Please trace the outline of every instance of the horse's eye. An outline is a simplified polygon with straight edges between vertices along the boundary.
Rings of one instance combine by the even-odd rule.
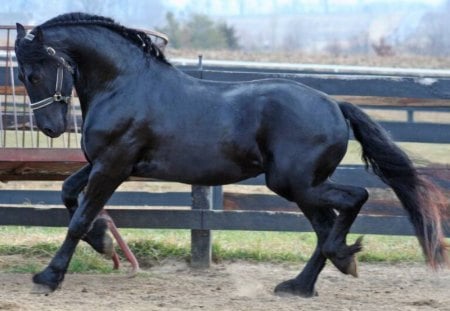
[[[41,79],[41,76],[37,74],[30,74],[28,77],[28,81],[33,84],[35,85],[40,83]]]

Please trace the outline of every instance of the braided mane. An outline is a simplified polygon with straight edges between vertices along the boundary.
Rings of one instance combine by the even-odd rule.
[[[150,37],[143,31],[125,27],[115,22],[113,19],[106,17],[84,13],[66,13],[68,14],[63,14],[51,19],[40,25],[41,28],[49,28],[54,26],[71,25],[92,25],[101,26],[116,32],[137,46],[143,49],[146,54],[153,56],[165,63],[170,64],[161,50],[157,45],[153,43]]]

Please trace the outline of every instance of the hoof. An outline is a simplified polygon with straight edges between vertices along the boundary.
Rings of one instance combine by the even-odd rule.
[[[279,284],[275,287],[274,292],[277,296],[285,297],[290,296],[298,296],[304,298],[309,298],[313,297],[318,296],[317,290],[316,292],[314,288],[306,288],[300,284],[297,283],[295,279],[285,281]]]
[[[344,274],[348,275],[352,275],[354,277],[358,277],[358,266],[357,261],[354,255],[349,256],[351,257],[339,258],[330,258],[330,260],[337,269]]]
[[[345,274],[351,275],[354,277],[358,277],[358,267],[357,260],[355,256],[356,253],[362,251],[362,243],[363,235],[357,239],[353,245],[348,246],[344,245],[341,249],[339,249],[332,257],[328,252],[327,257],[334,265],[338,270]]]
[[[45,270],[33,276],[33,282],[35,285],[33,292],[44,294],[48,294],[54,291],[60,287],[63,281],[64,277],[64,273],[59,273],[54,271],[50,268],[47,267]]]
[[[103,237],[103,241],[102,243],[103,245],[101,249],[101,253],[105,255],[107,258],[111,258],[113,257],[115,253],[114,249],[114,245],[112,237],[111,237],[106,231]]]
[[[133,267],[127,272],[127,277],[129,278],[133,278],[137,276],[140,270],[139,269],[138,267],[137,269]]]
[[[31,291],[31,294],[42,295],[48,295],[54,291],[49,287],[47,285],[39,284],[35,284],[37,283],[33,284],[33,287]]]
[[[90,245],[99,253],[104,255],[108,258],[112,258],[114,254],[114,245],[112,237],[108,234],[109,230],[108,229],[107,220],[102,218],[98,218],[94,223],[93,227],[83,239]]]
[[[353,255],[353,259],[348,266],[346,273],[347,274],[351,275],[356,278],[359,276],[358,273],[358,267],[357,260]]]

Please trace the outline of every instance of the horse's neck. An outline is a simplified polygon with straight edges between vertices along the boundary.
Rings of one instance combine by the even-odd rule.
[[[138,47],[129,42],[124,38],[114,32],[98,27],[94,27],[86,32],[80,31],[75,27],[64,27],[49,34],[50,39],[58,43],[58,45],[63,45],[74,62],[77,70],[75,87],[79,96],[83,108],[88,106],[97,93],[101,92],[110,87],[118,77],[137,70],[141,70],[144,63],[146,61]]]

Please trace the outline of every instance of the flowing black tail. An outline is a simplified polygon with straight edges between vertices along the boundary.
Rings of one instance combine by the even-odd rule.
[[[375,174],[379,176],[382,180],[392,188],[406,210],[412,223],[425,256],[429,264],[433,267],[448,265],[447,251],[442,226],[442,216],[447,205],[445,197],[439,189],[417,172],[408,156],[395,144],[383,128],[372,120],[359,108],[349,103],[341,102],[339,106],[345,118],[349,121],[356,139],[361,144],[363,153],[362,157],[367,166],[371,166]]]

